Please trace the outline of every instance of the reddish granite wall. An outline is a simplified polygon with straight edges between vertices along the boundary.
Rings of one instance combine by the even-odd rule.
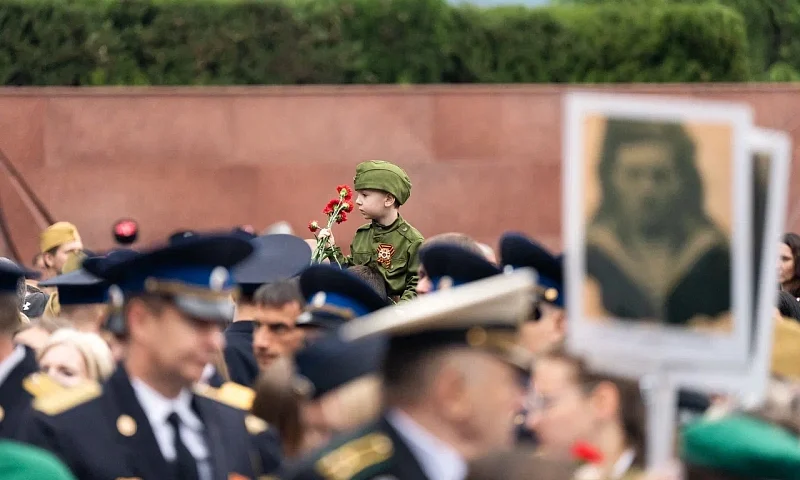
[[[26,261],[36,250],[37,231],[50,220],[70,220],[77,224],[90,248],[111,247],[110,225],[123,215],[138,219],[142,227],[142,242],[156,241],[177,228],[217,228],[250,222],[259,229],[284,218],[302,233],[308,220],[322,218],[320,211],[338,183],[351,183],[355,164],[366,159],[386,159],[406,168],[413,181],[412,197],[401,213],[427,236],[446,231],[464,231],[493,246],[502,230],[522,230],[557,248],[560,242],[560,186],[561,98],[566,86],[390,87],[306,87],[114,89],[0,89],[0,200],[16,249]],[[789,130],[798,146],[800,85],[666,85],[662,86],[615,86],[610,90],[685,95],[745,101],[753,105],[759,126]],[[791,230],[800,228],[800,190],[793,184],[788,218]],[[361,220],[357,218],[337,228],[340,243],[346,243]]]

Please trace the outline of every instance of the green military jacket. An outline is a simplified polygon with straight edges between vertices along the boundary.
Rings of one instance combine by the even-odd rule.
[[[387,292],[390,297],[400,297],[400,301],[415,298],[419,265],[418,250],[424,238],[419,231],[405,221],[402,217],[398,216],[397,220],[389,226],[385,226],[372,222],[358,228],[351,244],[351,253],[349,257],[343,255],[338,247],[334,248],[335,260],[343,265],[367,265],[376,269],[383,277],[387,286]]]

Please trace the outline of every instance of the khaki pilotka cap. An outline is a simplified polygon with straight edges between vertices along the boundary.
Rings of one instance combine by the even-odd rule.
[[[73,241],[80,241],[81,239],[76,226],[68,222],[58,222],[45,229],[40,235],[40,252],[44,253],[54,248]]]
[[[356,174],[354,178],[354,190],[372,189],[384,191],[393,195],[400,204],[405,204],[410,197],[411,189],[411,183],[409,178],[405,171],[399,167],[389,162],[377,160],[361,162],[356,168]]]

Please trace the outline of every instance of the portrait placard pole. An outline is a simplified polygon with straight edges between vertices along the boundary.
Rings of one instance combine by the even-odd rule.
[[[674,442],[676,418],[676,407],[678,399],[677,389],[666,368],[662,365],[653,372],[642,379],[646,384],[644,391],[647,403],[647,450],[646,454],[647,466],[651,471],[663,471],[669,467],[674,457]]]

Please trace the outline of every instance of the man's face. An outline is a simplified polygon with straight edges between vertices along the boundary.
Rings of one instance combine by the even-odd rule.
[[[187,387],[199,381],[205,368],[224,347],[224,339],[221,323],[202,321],[188,316],[166,301],[161,309],[152,309],[135,299],[136,305],[129,305],[129,316],[136,316],[135,321],[131,321],[130,336],[131,345],[136,345],[147,351],[154,367],[164,375],[172,378],[175,382]]]
[[[82,250],[83,246],[82,242],[79,240],[70,242],[60,245],[54,254],[44,253],[43,258],[46,266],[56,274],[61,274],[62,269],[68,258],[69,254]]]
[[[469,354],[476,356],[475,361],[471,361],[465,384],[465,394],[464,403],[469,405],[470,413],[464,429],[487,450],[512,447],[515,439],[515,418],[523,404],[523,391],[518,370],[495,357],[483,352],[474,352]]]
[[[534,373],[528,408],[527,427],[535,431],[540,441],[540,446],[544,452],[559,458],[567,458],[570,454],[570,450],[576,441],[588,439],[592,423],[589,403],[587,397],[575,380],[574,367],[561,360],[544,358],[537,361]]]
[[[432,281],[428,275],[424,265],[420,264],[418,271],[418,282],[415,289],[418,295],[422,295],[430,293],[434,288]]]
[[[259,307],[255,310],[253,342],[253,350],[260,368],[264,369],[280,357],[293,355],[302,345],[303,339],[303,329],[296,327],[295,323],[297,318],[302,312],[300,304],[296,302],[291,302],[279,307]]]

